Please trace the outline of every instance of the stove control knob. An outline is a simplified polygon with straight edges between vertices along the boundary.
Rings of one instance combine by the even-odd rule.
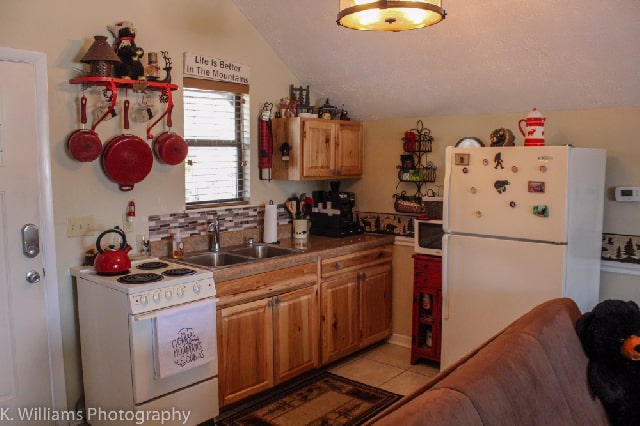
[[[161,295],[159,291],[158,291],[154,293],[152,297],[154,302],[156,302],[156,303],[160,301]]]
[[[142,295],[140,299],[140,303],[143,305],[146,305],[148,302],[148,297],[146,295]]]
[[[177,288],[176,291],[177,296],[181,297],[184,296],[184,288],[185,287],[181,286]]]
[[[200,292],[201,288],[199,284],[197,283],[196,282],[193,286],[193,290],[196,294]]]
[[[167,299],[171,299],[173,294],[171,289],[167,289],[165,292],[165,298]]]

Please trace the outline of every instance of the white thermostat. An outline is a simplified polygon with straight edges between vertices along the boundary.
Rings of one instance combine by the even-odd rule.
[[[636,202],[640,201],[640,187],[615,187],[615,200],[625,202]]]

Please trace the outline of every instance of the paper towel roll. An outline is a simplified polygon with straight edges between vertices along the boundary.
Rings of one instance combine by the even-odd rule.
[[[264,225],[263,242],[268,243],[276,243],[278,240],[278,221],[277,204],[266,204],[265,207],[264,221]]]

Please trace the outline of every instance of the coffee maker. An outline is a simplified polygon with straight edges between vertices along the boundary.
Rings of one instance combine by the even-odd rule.
[[[315,235],[321,235],[331,237],[341,237],[364,233],[364,228],[354,219],[355,194],[352,192],[343,192],[339,191],[340,181],[330,181],[330,191],[313,191],[312,195],[314,202],[314,207],[311,214],[311,221],[310,234]]]

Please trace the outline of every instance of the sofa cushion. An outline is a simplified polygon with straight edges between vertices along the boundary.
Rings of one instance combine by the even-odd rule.
[[[595,398],[591,392],[587,377],[587,367],[588,359],[585,355],[575,329],[575,323],[581,315],[580,310],[572,299],[566,298],[559,298],[542,304],[536,307],[528,314],[522,317],[507,328],[503,334],[518,333],[526,334],[533,337],[541,344],[554,371],[554,376],[558,381],[572,414],[575,424],[608,424],[606,414],[600,400]]]
[[[571,424],[572,414],[551,364],[542,347],[533,337],[522,334],[512,334],[508,336],[501,336],[470,359],[462,366],[451,373],[447,379],[437,384],[433,389],[446,388],[455,390],[469,397],[485,425],[516,424],[523,425],[532,424],[567,424]]]

